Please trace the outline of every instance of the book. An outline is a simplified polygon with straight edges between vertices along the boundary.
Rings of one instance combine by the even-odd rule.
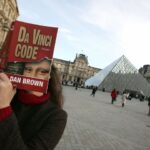
[[[11,28],[7,35],[6,39],[1,50],[0,51],[0,69],[4,71],[8,76],[13,85],[20,89],[37,91],[45,93],[47,92],[48,84],[49,80],[41,79],[33,77],[28,77],[24,75],[24,71],[26,63],[37,63],[42,61],[45,60],[49,61],[50,65],[49,72],[50,73],[52,63],[53,59],[54,48],[55,46],[58,29],[57,27],[53,27],[45,26],[18,21],[16,21],[12,23]]]

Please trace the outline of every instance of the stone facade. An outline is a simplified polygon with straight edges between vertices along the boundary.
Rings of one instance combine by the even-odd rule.
[[[19,15],[18,7],[17,2],[16,0],[0,0],[0,49],[1,49],[6,37],[9,30],[12,22],[16,20]]]
[[[61,79],[63,84],[74,85],[77,83],[80,86],[84,86],[84,84],[85,80],[86,80],[90,77],[94,75],[99,71],[101,70],[101,69],[89,66],[88,63],[88,61],[87,56],[86,56],[83,54],[79,54],[78,56],[77,54],[73,62],[68,61],[60,59],[54,58],[53,60],[53,64],[57,67],[60,72],[61,76]]]
[[[139,69],[139,72],[143,75],[144,79],[145,77],[150,84],[150,65],[144,65],[143,67]]]

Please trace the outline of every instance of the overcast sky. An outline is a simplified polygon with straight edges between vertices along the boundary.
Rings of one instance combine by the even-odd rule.
[[[82,53],[88,56],[89,65],[95,67],[101,68],[102,69],[123,55],[125,55],[136,68],[138,69],[146,64],[150,64],[150,0],[17,0],[20,14],[18,20],[41,25],[52,26],[59,28],[55,47],[54,58],[56,58],[73,61],[76,54]]]

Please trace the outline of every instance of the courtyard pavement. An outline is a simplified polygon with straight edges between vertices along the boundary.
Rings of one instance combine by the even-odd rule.
[[[117,100],[112,106],[111,102],[110,93],[105,92],[97,91],[95,97],[90,96],[92,90],[86,89],[79,89],[77,90],[73,87],[64,86],[63,88],[65,99],[65,103],[64,108],[68,114],[68,121],[63,135],[60,141],[55,150],[150,150],[150,116],[147,116],[148,108],[147,101],[141,102],[138,99],[128,100],[124,108],[121,107],[121,96],[118,96]]]

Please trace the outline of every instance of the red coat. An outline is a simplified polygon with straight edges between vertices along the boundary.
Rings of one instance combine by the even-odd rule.
[[[115,90],[114,90],[111,92],[111,96],[114,100],[117,96],[117,91]]]

